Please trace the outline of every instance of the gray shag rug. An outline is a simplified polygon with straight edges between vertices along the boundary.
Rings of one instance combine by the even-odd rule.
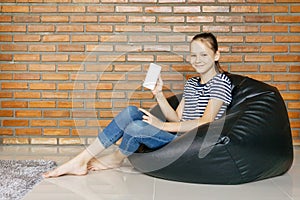
[[[0,160],[0,200],[18,200],[23,198],[35,185],[43,180],[42,174],[47,171],[51,170],[57,166],[54,161],[36,160]]]

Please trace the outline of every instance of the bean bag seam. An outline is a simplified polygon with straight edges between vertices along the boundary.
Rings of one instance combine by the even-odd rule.
[[[231,158],[234,164],[234,165],[239,173],[239,175],[242,183],[243,181],[244,183],[244,180],[242,176],[241,172],[238,167],[237,164],[233,158],[232,155],[228,149],[226,145],[225,148],[227,152]]]

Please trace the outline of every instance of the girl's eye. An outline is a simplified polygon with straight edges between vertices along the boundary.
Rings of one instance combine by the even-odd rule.
[[[196,55],[189,55],[192,57],[196,57]]]
[[[201,54],[201,56],[207,56],[207,54]]]

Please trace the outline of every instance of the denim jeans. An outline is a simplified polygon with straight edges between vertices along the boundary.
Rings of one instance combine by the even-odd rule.
[[[119,113],[102,132],[98,134],[98,138],[105,148],[106,148],[113,144],[117,141],[122,137],[122,141],[119,147],[122,153],[128,156],[134,153],[138,149],[141,144],[143,144],[150,148],[157,148],[169,143],[176,137],[174,134],[161,130],[143,121],[141,116],[146,115],[134,106],[129,106]]]

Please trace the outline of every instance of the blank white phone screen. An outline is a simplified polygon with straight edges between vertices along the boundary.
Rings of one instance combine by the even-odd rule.
[[[144,81],[143,86],[151,90],[153,90],[155,87],[161,71],[161,66],[157,65],[158,64],[151,63],[148,70],[146,77]]]

